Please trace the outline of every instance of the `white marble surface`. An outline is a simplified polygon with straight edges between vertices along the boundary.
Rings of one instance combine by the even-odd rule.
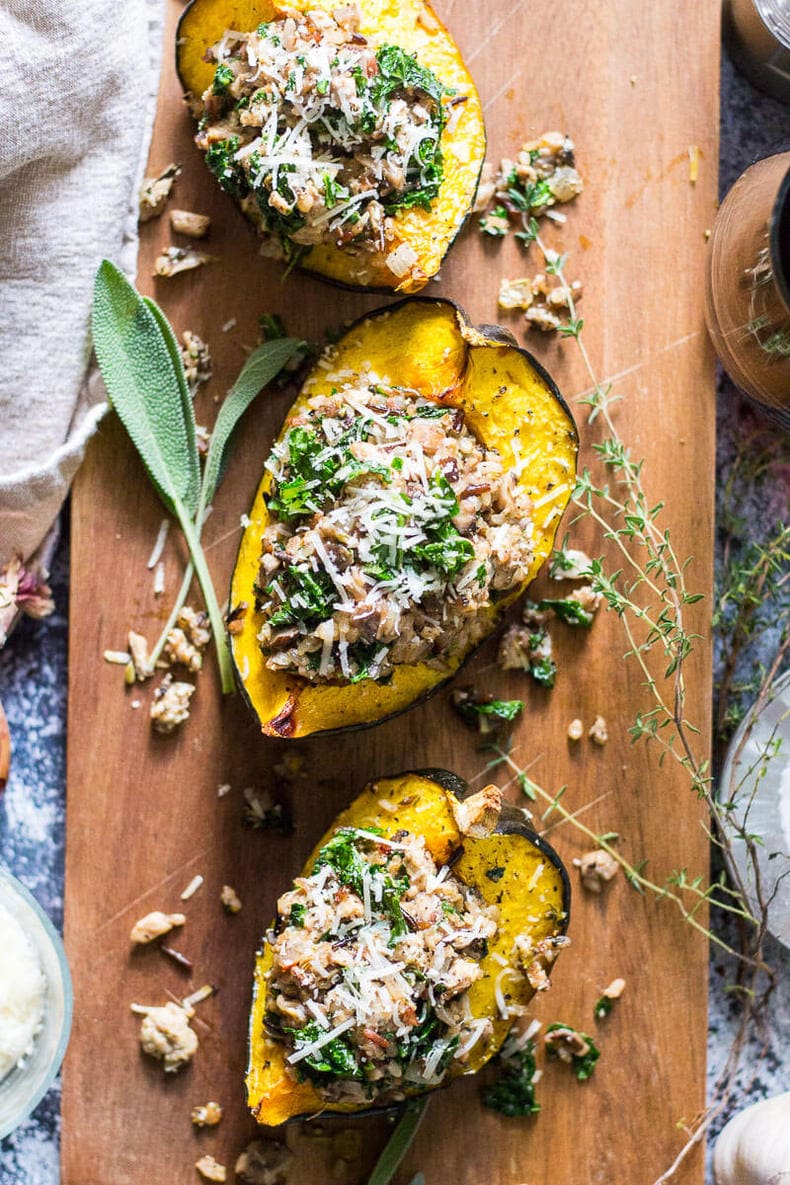
[[[65,790],[67,563],[67,523],[52,571],[58,613],[46,623],[23,623],[0,656],[0,692],[15,742],[12,778],[0,801],[0,858],[31,889],[56,923],[61,924]],[[753,159],[790,143],[790,111],[759,95],[724,62],[722,73],[721,184],[723,193]],[[56,1185],[59,1178],[58,1159],[59,1089],[55,1086],[27,1123],[0,1145],[0,1185]],[[781,973],[764,1042],[755,1039],[744,1062],[740,1080],[750,1101],[790,1087],[790,956],[772,944],[768,954]],[[709,1063],[709,1080],[713,1082],[725,1057],[736,1023],[736,1007],[722,987],[732,976],[732,967],[714,952],[711,963]],[[754,415],[722,379],[719,400],[719,441],[717,455],[720,483],[731,465],[736,439]],[[745,521],[763,523],[767,506],[746,491]],[[787,487],[777,493],[787,503]],[[775,500],[776,490],[762,495]],[[102,1173],[102,1179],[111,1185],[111,1178]]]

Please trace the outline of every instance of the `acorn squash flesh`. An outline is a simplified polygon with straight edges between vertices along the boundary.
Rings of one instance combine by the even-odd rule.
[[[480,962],[482,974],[468,991],[472,1017],[492,1020],[491,1036],[480,1040],[465,1062],[453,1061],[442,1083],[477,1072],[498,1052],[513,1025],[513,1016],[502,1015],[502,1001],[507,1009],[526,1005],[536,991],[513,955],[515,938],[528,935],[534,944],[545,943],[536,955],[536,962],[546,971],[553,960],[552,944],[566,932],[570,906],[570,885],[564,865],[551,847],[527,827],[524,812],[505,804],[494,832],[480,839],[460,834],[453,809],[453,800],[462,801],[471,793],[467,784],[446,770],[422,770],[372,781],[335,820],[306,861],[302,875],[310,876],[321,847],[341,828],[377,828],[386,839],[401,830],[422,835],[437,865],[452,861],[452,874],[474,890],[484,904],[497,904],[499,913],[498,931]],[[347,1113],[382,1109],[374,1100],[363,1108],[346,1102],[327,1102],[308,1078],[298,1082],[286,1066],[286,1046],[268,1033],[265,1026],[267,978],[273,962],[270,946],[266,943],[256,959],[249,1037],[249,1056],[246,1080],[248,1104],[259,1124],[271,1126],[325,1111]],[[413,1085],[406,1094],[420,1094],[431,1088]]]
[[[298,268],[319,277],[350,288],[407,293],[417,291],[436,273],[472,208],[485,155],[485,134],[481,101],[453,38],[439,20],[427,0],[360,0],[360,32],[372,47],[395,46],[416,57],[419,65],[431,70],[447,90],[443,98],[444,124],[439,140],[443,172],[438,192],[428,207],[399,208],[393,221],[393,236],[382,251],[368,251],[330,241],[311,246],[298,257]],[[215,66],[204,59],[207,50],[221,40],[227,28],[246,33],[283,16],[282,9],[268,0],[191,0],[180,19],[177,33],[176,64],[181,84],[192,106],[212,84]],[[323,10],[331,15],[338,7],[334,0],[294,0],[286,6],[291,11]],[[392,270],[386,259],[402,245],[412,263],[402,275]],[[242,206],[243,211],[260,230],[260,217]]]
[[[462,409],[466,423],[484,445],[498,449],[506,468],[517,467],[519,485],[530,495],[533,505],[533,561],[526,581],[503,596],[491,610],[488,633],[496,629],[509,605],[522,593],[550,553],[557,527],[573,487],[578,442],[574,422],[554,383],[539,364],[502,331],[489,327],[478,330],[471,327],[462,312],[449,301],[414,298],[367,315],[352,327],[308,377],[287,418],[285,428],[315,394],[328,394],[351,376],[373,368],[382,380],[448,406]],[[369,679],[356,683],[319,683],[267,666],[258,641],[261,619],[254,609],[261,553],[261,536],[270,519],[267,502],[274,480],[266,471],[249,512],[232,579],[230,605],[237,614],[230,645],[240,687],[266,735],[293,738],[351,727],[371,725],[406,709],[434,691],[457,672],[470,650],[450,656],[442,667],[420,663],[399,665],[388,684]]]

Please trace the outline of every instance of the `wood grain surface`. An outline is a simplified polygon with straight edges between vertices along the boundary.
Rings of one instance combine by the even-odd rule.
[[[191,720],[174,738],[152,737],[147,718],[151,684],[125,691],[121,669],[102,662],[104,648],[123,648],[130,626],[156,637],[181,579],[185,553],[174,530],[165,549],[167,595],[156,601],[146,564],[163,512],[117,422],[109,416],[91,446],[73,495],[66,912],[66,940],[76,991],[74,1031],[63,1077],[63,1185],[189,1185],[197,1180],[193,1162],[206,1150],[228,1165],[257,1129],[244,1110],[243,1077],[253,955],[277,896],[341,805],[371,777],[410,767],[445,765],[478,782],[485,757],[448,708],[446,693],[377,729],[292,745],[263,739],[236,696],[221,701],[212,660],[200,678]],[[649,497],[663,498],[678,552],[696,556],[691,584],[707,593],[711,584],[714,374],[702,318],[704,233],[715,213],[718,109],[718,3],[626,0],[491,0],[483,5],[441,0],[436,7],[460,43],[485,103],[491,160],[514,153],[523,140],[555,127],[573,136],[586,188],[562,227],[545,226],[550,242],[569,254],[568,273],[584,283],[585,336],[598,374],[616,382],[620,431],[644,465]],[[669,907],[638,897],[620,877],[600,898],[583,893],[574,875],[573,947],[559,960],[552,989],[535,1006],[535,1016],[595,1031],[603,1052],[595,1077],[581,1085],[563,1065],[549,1064],[538,1087],[543,1110],[538,1119],[508,1120],[481,1108],[475,1080],[436,1095],[398,1182],[422,1169],[428,1185],[651,1185],[684,1141],[681,1129],[704,1101],[707,948]],[[499,672],[491,642],[476,657],[465,680],[528,703],[512,751],[547,788],[569,787],[563,800],[595,826],[620,832],[623,851],[661,878],[675,867],[704,871],[708,852],[697,805],[677,769],[630,742],[626,728],[647,701],[614,615],[601,614],[590,635],[557,629],[559,677],[550,695],[517,673]],[[172,280],[151,280],[153,258],[171,239],[166,217],[143,228],[139,283],[159,300],[179,331],[190,328],[211,342],[215,378],[198,396],[198,420],[207,424],[254,342],[260,313],[280,311],[290,330],[312,338],[382,301],[292,275],[285,283],[199,159],[172,66],[173,29],[180,6],[170,0],[160,101],[150,161],[152,172],[176,159],[184,165],[173,204],[212,215],[210,249],[220,261]],[[224,588],[266,450],[288,406],[288,394],[266,393],[244,423],[239,448],[205,532],[214,579]],[[461,238],[429,292],[454,297],[477,321],[496,321],[499,278],[539,270],[514,244],[483,241],[472,226]],[[197,1013],[201,1047],[191,1068],[171,1079],[140,1053],[130,1002],[161,1003],[208,981],[220,989]],[[387,1121],[361,1121],[361,1159],[343,1161],[332,1134],[355,1125],[341,1120],[287,1133],[297,1155],[291,1181],[361,1183],[386,1134]],[[189,977],[154,948],[129,952],[129,927],[149,909],[181,909],[179,894],[195,873],[206,881],[185,907],[189,922],[174,942],[195,964]],[[288,803],[296,825],[290,837],[242,828],[243,788],[252,786]],[[573,342],[531,337],[528,342],[572,401],[586,386]],[[705,726],[710,708],[710,649],[700,641],[687,674],[692,717]],[[599,712],[609,721],[609,745],[567,742],[566,725],[577,715],[588,725]],[[595,1026],[593,1001],[615,975],[627,979],[627,992],[608,1020]],[[196,1134],[189,1109],[211,1097],[226,1108],[220,1128]],[[572,828],[562,825],[550,837],[567,863],[586,846]],[[218,891],[228,882],[245,903],[237,917],[222,913]],[[574,542],[599,555],[604,546],[587,522],[574,531]],[[578,407],[584,465],[595,437]],[[702,1181],[701,1156],[678,1174],[680,1183]],[[700,147],[699,180],[689,183],[688,148]],[[696,606],[696,625],[706,634],[711,601]],[[282,767],[293,754],[303,763],[295,775]]]

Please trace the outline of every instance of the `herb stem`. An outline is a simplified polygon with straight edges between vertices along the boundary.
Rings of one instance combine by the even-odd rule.
[[[389,1185],[397,1170],[412,1144],[430,1100],[426,1095],[407,1102],[402,1109],[399,1120],[381,1154],[368,1181],[368,1185]]]
[[[186,601],[194,574],[194,566],[191,558],[187,564],[181,586],[170,614],[157,642],[150,654],[149,659],[151,666],[154,667],[160,656],[167,641],[167,637],[176,624],[177,619]]]
[[[222,693],[227,694],[233,692],[235,684],[223,617],[217,599],[200,540],[200,533],[182,504],[178,502],[175,506],[180,525],[189,549],[195,572],[202,591],[214,638],[220,674]]]

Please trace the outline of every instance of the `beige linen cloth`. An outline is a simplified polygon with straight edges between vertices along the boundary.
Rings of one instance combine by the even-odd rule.
[[[16,552],[28,558],[40,545],[58,513],[87,444],[107,405],[100,381],[85,379],[90,353],[89,319],[93,277],[100,259],[106,255],[133,276],[137,251],[136,206],[152,124],[161,55],[162,23],[160,0],[0,0],[0,567]]]

